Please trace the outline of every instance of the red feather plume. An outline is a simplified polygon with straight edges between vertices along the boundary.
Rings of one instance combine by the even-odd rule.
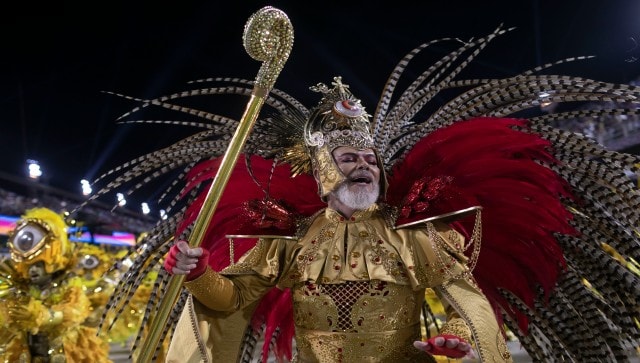
[[[559,162],[551,155],[550,143],[527,129],[526,120],[502,118],[476,118],[439,129],[422,139],[392,171],[389,181],[388,204],[401,206],[398,225],[474,206],[482,206],[483,227],[482,246],[473,275],[497,312],[500,308],[517,319],[523,329],[527,324],[527,318],[500,296],[499,288],[509,291],[531,306],[540,286],[548,294],[554,286],[561,271],[565,266],[562,250],[554,237],[554,233],[573,234],[577,232],[568,224],[573,215],[563,207],[562,198],[573,198],[566,182],[546,166]],[[465,218],[451,225],[468,237],[473,227],[473,218]]]

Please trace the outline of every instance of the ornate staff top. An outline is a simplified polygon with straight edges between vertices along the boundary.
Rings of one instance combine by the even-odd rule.
[[[293,45],[293,27],[287,15],[281,10],[268,6],[266,6],[255,13],[250,17],[245,25],[243,36],[243,43],[247,52],[253,59],[264,62],[261,67],[255,81],[255,87],[259,90],[253,89],[258,92],[263,91],[265,96],[274,85],[276,79],[288,58]]]

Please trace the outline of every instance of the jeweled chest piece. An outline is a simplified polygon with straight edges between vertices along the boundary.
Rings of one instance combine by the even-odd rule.
[[[358,117],[362,115],[364,111],[360,104],[352,100],[343,100],[341,101],[337,101],[334,105],[334,110],[338,115],[351,118]]]

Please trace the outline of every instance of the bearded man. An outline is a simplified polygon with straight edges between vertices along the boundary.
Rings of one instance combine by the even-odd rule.
[[[298,229],[298,239],[264,238],[235,265],[219,274],[207,266],[208,252],[200,248],[192,248],[184,241],[178,241],[171,249],[164,266],[170,274],[187,274],[185,285],[197,302],[205,307],[200,314],[229,313],[249,307],[274,287],[291,289],[294,311],[296,353],[293,360],[302,362],[435,362],[432,353],[457,358],[472,354],[471,343],[482,360],[490,362],[511,361],[510,356],[490,304],[475,283],[466,264],[464,237],[444,223],[433,220],[406,229],[393,226],[393,212],[380,201],[386,190],[386,180],[380,159],[370,135],[368,114],[337,77],[333,88],[323,87],[317,88],[325,94],[319,105],[312,111],[306,127],[308,149],[321,198],[328,204],[325,209],[317,213]],[[433,288],[443,298],[448,312],[447,323],[438,336],[422,341],[420,316],[427,288]],[[238,361],[236,348],[225,347],[225,329],[218,328],[204,331],[200,325],[201,352],[196,360]],[[174,340],[182,334],[177,330],[170,350],[168,360],[185,361],[185,354],[177,351],[184,347]]]

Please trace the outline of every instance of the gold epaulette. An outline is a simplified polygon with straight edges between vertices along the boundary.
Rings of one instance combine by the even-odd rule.
[[[395,226],[394,229],[398,229],[410,227],[418,225],[422,225],[425,223],[437,221],[447,224],[466,217],[482,209],[482,206],[474,206],[467,208],[430,217],[415,221]]]

